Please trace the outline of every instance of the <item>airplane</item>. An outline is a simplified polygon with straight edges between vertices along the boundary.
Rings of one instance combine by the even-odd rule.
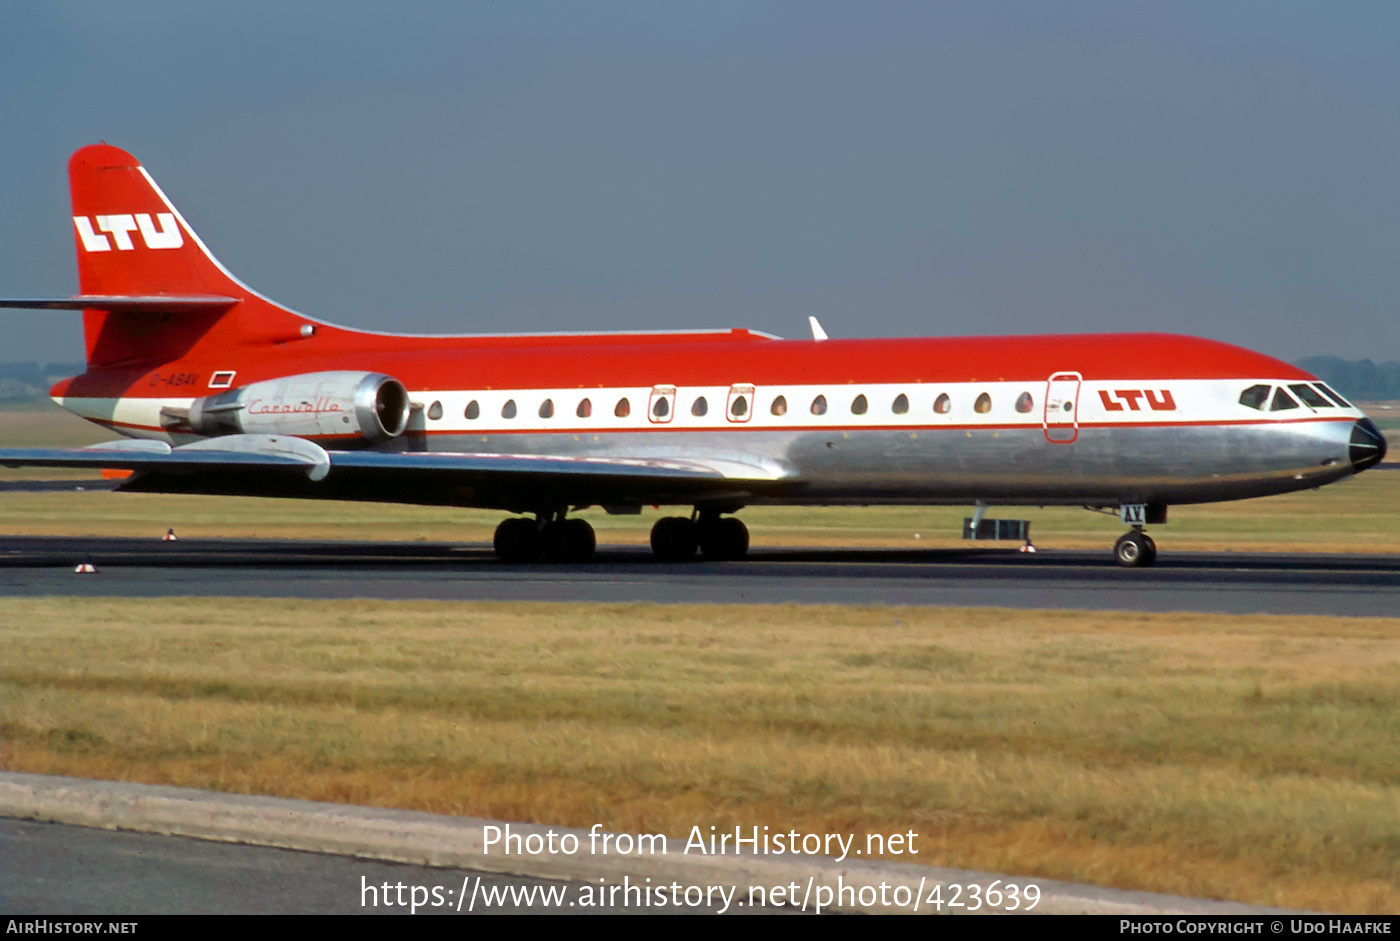
[[[347,329],[294,312],[251,290],[223,267],[135,157],[103,142],[78,149],[68,164],[80,295],[2,300],[2,307],[83,311],[87,371],[51,388],[56,404],[125,437],[88,448],[0,449],[2,465],[104,468],[133,471],[119,490],[372,501],[493,509],[512,514],[495,530],[494,551],[506,562],[589,560],[597,548],[593,528],[576,511],[597,505],[613,513],[639,513],[647,505],[688,507],[689,514],[662,517],[651,530],[651,549],[662,560],[740,559],[749,548],[748,530],[735,513],[754,505],[974,505],[976,531],[987,506],[1071,505],[1118,513],[1127,529],[1114,546],[1114,559],[1126,567],[1151,566],[1158,553],[1145,527],[1165,522],[1169,506],[1243,499],[1319,487],[1373,467],[1387,454],[1384,436],[1363,413],[1317,378],[1278,359],[1213,340],[1155,333],[906,339],[830,339],[812,317],[810,339],[787,340],[747,329],[597,333],[422,336]]]

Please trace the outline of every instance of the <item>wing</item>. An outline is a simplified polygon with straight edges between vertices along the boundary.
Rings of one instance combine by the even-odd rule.
[[[715,500],[733,502],[752,495],[784,492],[802,484],[790,466],[768,459],[699,459],[607,458],[525,454],[483,454],[444,452],[329,451],[304,438],[270,435],[228,435],[174,448],[153,440],[125,440],[79,449],[0,449],[0,465],[129,469],[138,474],[120,488],[127,491],[197,493],[356,500],[528,510],[558,504],[623,506]]]

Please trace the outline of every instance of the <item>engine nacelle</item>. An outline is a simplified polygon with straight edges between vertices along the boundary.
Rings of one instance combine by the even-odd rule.
[[[378,443],[403,433],[410,413],[409,397],[402,383],[384,374],[349,371],[327,371],[267,380],[197,399],[191,405],[185,422],[194,433],[212,436],[230,434],[277,434],[295,436],[354,436]]]

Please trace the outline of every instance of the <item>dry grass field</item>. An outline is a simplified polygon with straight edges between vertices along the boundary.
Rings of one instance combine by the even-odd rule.
[[[694,825],[761,825],[819,831],[918,832],[916,861],[1307,909],[1400,913],[1400,620],[881,608],[318,602],[267,603],[224,599],[2,599],[0,603],[0,763],[8,769],[149,782],[683,836]]]
[[[443,508],[168,495],[97,493],[0,493],[0,533],[57,535],[158,536],[173,526],[182,536],[223,537],[489,541],[502,513]],[[1151,530],[1161,548],[1253,551],[1400,552],[1400,472],[1373,471],[1317,491],[1226,504],[1172,507],[1168,525]],[[752,507],[742,512],[755,545],[803,545],[919,547],[959,546],[962,521],[971,507],[774,508]],[[1109,548],[1123,529],[1116,518],[1073,508],[994,508],[993,515],[1031,519],[1034,541],[1043,548]],[[0,411],[0,445],[77,446],[112,437],[102,430],[51,405]],[[648,510],[638,517],[609,517],[597,510],[586,513],[603,543],[645,545],[654,520],[664,512]],[[0,468],[0,480],[96,478],[97,474],[58,470]]]

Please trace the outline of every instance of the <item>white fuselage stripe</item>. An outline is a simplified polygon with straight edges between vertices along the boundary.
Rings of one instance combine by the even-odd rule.
[[[882,428],[1038,428],[1047,425],[1046,382],[819,384],[765,387],[742,384],[728,386],[473,390],[421,390],[409,392],[415,406],[407,432],[435,434],[572,433],[626,432],[832,429],[846,431]],[[1121,380],[1084,382],[1068,412],[1060,405],[1048,414],[1053,427],[1150,426],[1248,423],[1265,425],[1303,420],[1353,421],[1364,416],[1358,409],[1300,407],[1281,411],[1255,410],[1239,403],[1240,392],[1254,384],[1287,385],[1298,381],[1265,379],[1253,380]],[[168,439],[159,422],[162,408],[187,409],[193,398],[66,398],[56,400],[73,413],[110,425],[129,436]],[[665,416],[653,415],[656,399],[666,395]],[[813,413],[811,403],[820,396],[826,400],[825,413]],[[580,418],[576,412],[582,400],[588,399],[592,414]],[[976,403],[984,393],[992,404],[986,412],[977,412]],[[942,413],[935,411],[935,402],[947,394],[950,408]],[[735,415],[734,402],[741,394],[745,399],[743,415]],[[703,397],[706,414],[695,416],[692,406]],[[1018,412],[1016,402],[1029,394],[1030,409]],[[865,413],[855,414],[852,404],[864,396]],[[902,395],[908,406],[897,413],[893,406]],[[1052,405],[1070,397],[1057,388]],[[780,415],[773,412],[780,396],[787,406]],[[545,402],[552,404],[550,418],[539,415]],[[471,402],[477,403],[476,418],[465,417]],[[628,404],[626,415],[617,415],[620,400]],[[504,417],[509,402],[514,402],[514,417]],[[1123,397],[1121,391],[1142,393]]]

